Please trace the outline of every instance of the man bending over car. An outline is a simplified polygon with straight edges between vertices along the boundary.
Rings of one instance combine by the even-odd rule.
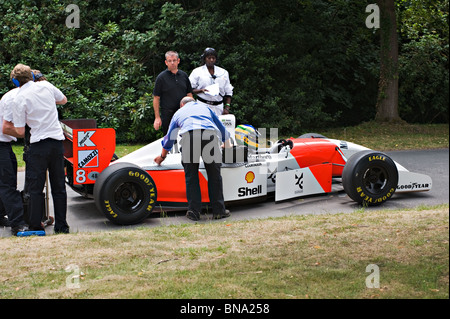
[[[231,147],[230,134],[226,129],[216,114],[205,105],[198,103],[191,97],[187,96],[181,100],[180,108],[174,115],[170,123],[167,135],[163,138],[161,155],[153,160],[159,165],[163,162],[169,152],[172,148],[177,138],[177,131],[181,137],[182,164],[185,172],[186,188],[186,192],[188,203],[188,210],[186,216],[190,219],[195,221],[200,220],[201,204],[201,194],[199,178],[199,168],[200,156],[202,157],[208,178],[208,191],[214,219],[226,218],[230,216],[229,211],[225,209],[221,171],[221,167],[222,155],[221,157],[219,138],[225,145],[225,147]]]

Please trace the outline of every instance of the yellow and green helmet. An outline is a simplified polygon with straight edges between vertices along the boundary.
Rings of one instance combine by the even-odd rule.
[[[235,132],[235,138],[238,145],[242,145],[246,146],[251,149],[258,149],[258,137],[260,134],[253,126],[245,124],[241,124],[236,127]]]

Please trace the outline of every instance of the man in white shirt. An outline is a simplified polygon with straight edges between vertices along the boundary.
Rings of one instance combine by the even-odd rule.
[[[197,100],[203,104],[205,104],[219,116],[223,114],[229,114],[231,99],[233,92],[233,86],[231,85],[228,71],[215,65],[218,57],[216,49],[211,48],[206,48],[201,58],[202,65],[192,71],[189,77],[193,91],[193,93],[197,95]]]
[[[55,220],[54,233],[69,233],[69,227],[66,220],[67,204],[67,196],[65,186],[65,178],[63,148],[64,135],[59,122],[56,104],[67,104],[67,99],[63,93],[49,82],[45,81],[34,83],[30,67],[19,63],[13,70],[13,77],[19,82],[20,89],[14,100],[13,119],[14,126],[19,136],[24,137],[26,124],[30,127],[30,146],[27,156],[26,178],[28,183],[30,196],[29,208],[30,214],[30,230],[42,230],[41,221],[43,216],[44,198],[43,190],[46,180],[46,172],[48,169],[54,208]]]
[[[11,104],[19,89],[16,88],[4,94],[0,102],[0,217],[2,220],[2,226],[10,226],[14,236],[19,232],[27,230],[23,217],[23,208],[22,199],[20,193],[17,189],[17,160],[10,143],[18,139],[5,133],[16,134],[13,130],[7,130],[11,128],[11,123],[4,119],[11,114],[10,108]],[[9,217],[6,224],[5,213]]]

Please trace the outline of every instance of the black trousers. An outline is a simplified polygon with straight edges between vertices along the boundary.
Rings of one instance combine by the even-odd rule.
[[[23,218],[23,205],[22,198],[19,191],[17,189],[17,160],[10,143],[0,142],[0,215],[7,215],[12,227],[20,226],[25,224]]]
[[[165,137],[166,133],[167,134],[171,120],[173,116],[178,109],[171,110],[169,109],[160,109],[160,114],[162,123],[161,128]]]
[[[44,195],[43,191],[46,180],[46,172],[48,169],[51,192],[53,200],[55,220],[55,230],[61,230],[69,227],[66,220],[67,208],[67,197],[65,185],[65,176],[63,151],[63,142],[52,139],[46,139],[31,144],[27,156],[26,178],[30,197],[29,203],[30,225],[30,229],[40,229],[42,217],[44,216]]]
[[[202,208],[200,182],[199,181],[199,167],[200,157],[202,157],[207,174],[208,180],[208,189],[210,204],[214,215],[224,214],[225,209],[221,171],[221,156],[219,140],[215,131],[211,130],[193,130],[182,135],[181,145],[182,159],[182,163],[184,168],[186,185],[186,191],[189,209],[200,213]]]

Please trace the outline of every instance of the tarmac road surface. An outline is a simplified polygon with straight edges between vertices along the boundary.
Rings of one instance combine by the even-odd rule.
[[[437,150],[401,151],[386,152],[389,156],[410,171],[429,175],[433,182],[432,190],[428,192],[414,193],[397,193],[388,201],[381,206],[365,208],[367,210],[412,208],[421,205],[433,205],[449,203],[449,149],[441,149]],[[242,206],[229,207],[232,215],[227,221],[294,215],[338,213],[353,212],[361,207],[351,200],[345,193],[340,185],[334,185],[331,193],[323,195],[317,195],[301,199],[288,200],[277,204],[272,198],[264,202]],[[193,223],[199,223],[224,222],[224,220],[212,220],[210,215],[202,215],[201,221],[193,222],[185,217],[185,211],[166,212],[162,214],[157,212],[140,224],[129,226],[119,226],[112,223],[96,208],[94,200],[83,198],[67,186],[68,200],[68,208],[67,217],[71,233],[82,232],[88,232],[107,231],[139,227],[156,227],[166,225]],[[23,189],[24,172],[18,172],[18,190]],[[10,228],[0,228],[0,237],[7,237],[11,236]],[[53,226],[46,227],[46,234],[53,234]],[[50,197],[50,215],[53,215],[53,205]]]

